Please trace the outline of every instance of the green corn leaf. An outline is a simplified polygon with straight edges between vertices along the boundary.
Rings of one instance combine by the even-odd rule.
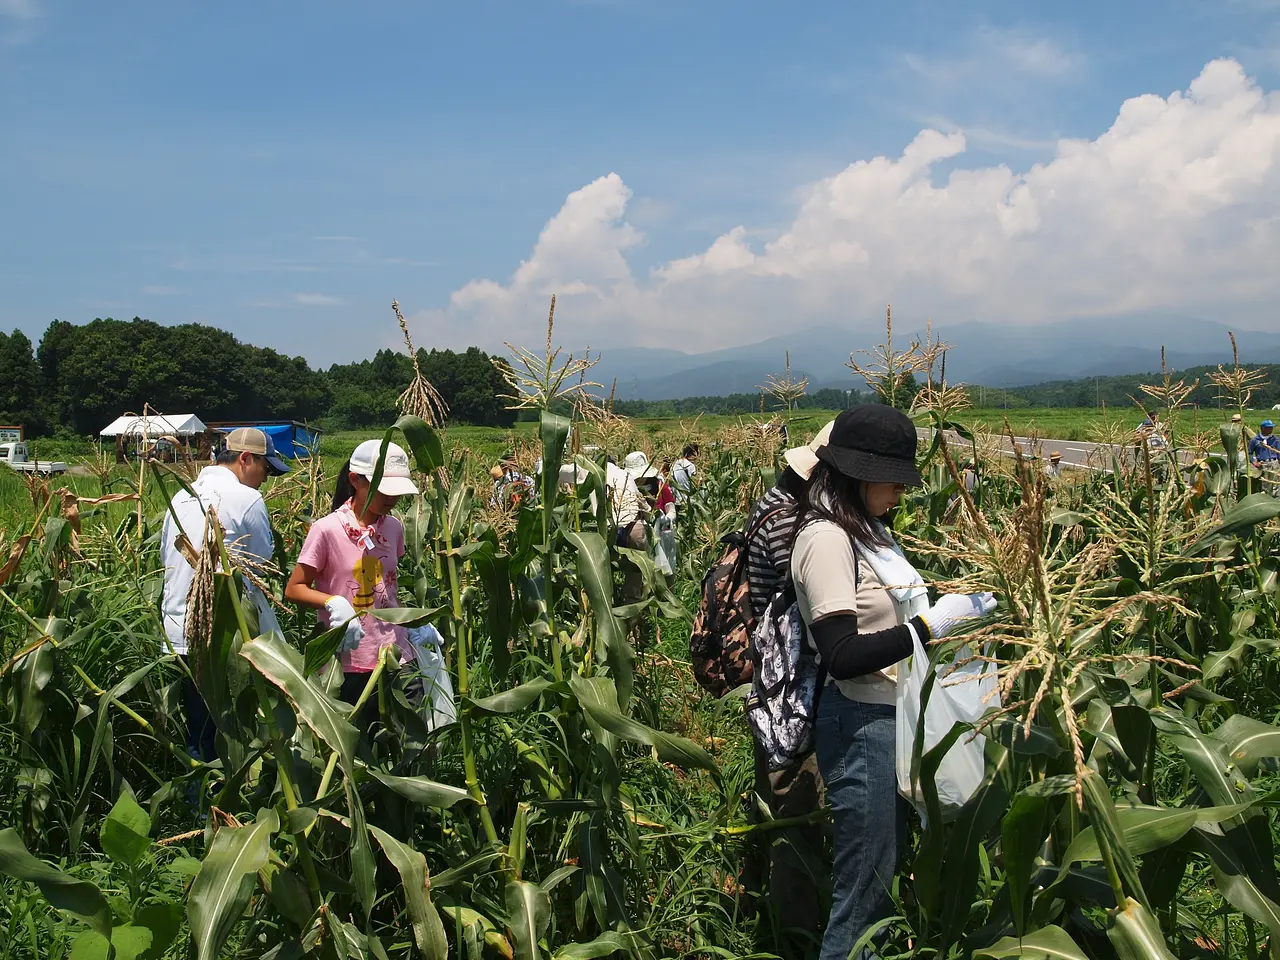
[[[1266,925],[1274,937],[1280,936],[1280,905],[1260,887],[1251,875],[1252,869],[1246,858],[1242,858],[1238,848],[1218,825],[1194,828],[1189,838],[1191,848],[1209,857],[1216,887],[1227,902],[1251,918]]]
[[[306,678],[301,655],[280,636],[268,633],[242,646],[241,653],[265,678],[282,691],[302,721],[333,750],[338,751],[349,774],[360,733],[349,722],[351,707],[331,699]]]
[[[521,879],[527,850],[528,840],[527,833],[530,805],[526,802],[522,802],[517,805],[516,814],[512,823],[508,848],[508,861],[510,865],[510,876],[517,880]]]
[[[444,464],[445,458],[443,447],[439,434],[436,430],[419,417],[411,415],[406,415],[399,418],[393,428],[400,431],[405,439],[407,448],[413,457],[416,469],[424,473],[429,473]]]
[[[1001,850],[1003,855],[1015,928],[1021,933],[1026,933],[1032,879],[1035,869],[1035,859],[1043,844],[1056,813],[1062,803],[1061,797],[1031,795],[1024,791],[1015,796],[1001,823]]]
[[[549,924],[551,908],[549,897],[538,885],[524,881],[511,881],[506,885],[505,902],[508,914],[508,924],[512,937],[515,960],[540,960],[541,954],[539,942],[545,935]]]
[[[607,545],[599,533],[567,531],[564,536],[577,552],[577,571],[584,591],[587,595],[596,624],[597,635],[604,648],[604,659],[608,664],[618,691],[620,703],[625,707],[632,693],[634,654],[627,639],[624,626],[614,615],[612,606],[613,576]]]
[[[603,934],[591,942],[578,944],[570,944],[562,947],[553,954],[553,960],[597,960],[602,957],[607,957],[615,953],[627,953],[630,949],[630,942],[621,934],[611,931]]]
[[[537,679],[488,697],[470,701],[473,711],[484,714],[499,715],[515,713],[525,709],[536,702],[543,693],[548,691],[568,693],[568,686],[546,679]]]
[[[260,810],[255,822],[239,828],[223,827],[218,832],[189,893],[187,912],[198,960],[215,960],[247,907],[257,882],[256,873],[266,864],[270,851],[271,836],[279,829],[279,818],[273,809]]]
[[[271,903],[281,915],[301,930],[306,930],[314,916],[314,907],[311,901],[310,893],[304,881],[291,869],[278,867],[270,861],[259,874]]]
[[[368,767],[365,772],[392,791],[417,804],[443,809],[448,809],[460,802],[471,801],[466,789],[437,782],[425,777],[402,777],[386,774]]]
[[[47,696],[46,689],[53,676],[55,667],[55,650],[51,643],[44,642],[17,661],[12,667],[12,689],[17,701],[18,727],[24,737],[31,737],[39,727],[45,709]]]
[[[336,656],[345,635],[346,625],[344,624],[322,633],[306,643],[304,651],[304,663],[303,672],[306,677],[310,677]]]
[[[352,880],[359,901],[364,910],[364,917],[366,924],[374,905],[377,893],[375,881],[376,868],[362,801],[352,775],[353,771],[349,770],[344,784],[350,818],[350,849]]]
[[[464,863],[436,874],[432,879],[432,890],[439,890],[447,888],[467,879],[472,876],[489,867],[497,861],[504,859],[506,855],[506,850],[496,850],[477,855]]]
[[[446,608],[442,606],[428,608],[372,608],[365,612],[384,622],[408,628],[418,627],[438,620],[441,614]]]
[[[1088,960],[1088,956],[1060,926],[1048,925],[1021,938],[1007,937],[989,947],[976,950],[973,957],[993,960],[1008,960],[1015,957],[1024,960]]]
[[[149,817],[129,792],[123,792],[104,821],[101,830],[101,843],[103,852],[116,863],[131,867],[136,865],[152,844],[149,834],[151,826]]]
[[[1218,807],[1190,807],[1176,808],[1141,806],[1119,807],[1115,809],[1115,818],[1125,842],[1134,856],[1139,856],[1166,847],[1178,841],[1198,823],[1216,823],[1236,817],[1246,812],[1254,805],[1249,803]],[[1097,861],[1102,859],[1095,827],[1089,827],[1079,833],[1069,846],[1062,863],[1063,868],[1077,862]]]
[[[975,794],[958,812],[948,834],[941,873],[943,888],[946,892],[942,906],[942,951],[962,937],[969,914],[969,906],[979,894],[977,888],[980,877],[980,848],[983,840],[1000,822],[1010,803],[1008,787],[1012,757],[1004,751],[995,765],[988,764],[988,772]],[[942,829],[942,825],[931,822],[928,829]]]
[[[1233,507],[1225,512],[1221,523],[1201,537],[1184,551],[1184,555],[1192,555],[1222,540],[1243,535],[1258,525],[1280,516],[1280,500],[1268,493],[1255,493],[1243,498]]]
[[[50,904],[86,924],[94,931],[104,937],[110,937],[112,926],[111,912],[106,898],[94,884],[74,877],[30,855],[15,830],[8,828],[0,831],[0,872],[16,879],[35,884]]]
[[[1233,714],[1210,736],[1225,745],[1228,757],[1247,776],[1252,776],[1256,771],[1260,760],[1267,757],[1280,757],[1280,727],[1265,723],[1241,714]]]
[[[1176,960],[1169,951],[1159,924],[1147,908],[1133,898],[1128,898],[1123,906],[1114,911],[1110,918],[1107,934],[1120,960]]]
[[[704,749],[687,739],[657,731],[621,714],[615,697],[609,697],[609,685],[598,682],[603,678],[593,678],[595,682],[580,677],[572,672],[569,676],[569,686],[588,717],[605,730],[622,739],[650,746],[657,750],[659,759],[687,769],[701,768],[710,771],[719,779],[719,770],[713,758]]]
[[[1201,733],[1195,722],[1180,713],[1162,708],[1151,711],[1151,717],[1158,730],[1169,735],[1170,742],[1175,745],[1186,761],[1200,787],[1217,806],[1229,806],[1256,800],[1256,795],[1249,781],[1228,757],[1226,744]],[[1276,875],[1274,846],[1267,818],[1255,809],[1223,822],[1223,832],[1250,878],[1273,899],[1280,899],[1280,881]]]
[[[415,942],[424,960],[447,960],[448,946],[442,920],[430,897],[430,877],[425,858],[421,853],[375,826],[370,826],[370,830],[391,863],[400,875]]]
[[[570,419],[543,409],[539,415],[539,434],[541,439],[543,464],[540,493],[544,530],[550,532],[556,528],[554,511],[558,494],[559,471],[564,458],[566,444],[571,427]]]
[[[1083,778],[1082,784],[1087,807],[1098,837],[1100,847],[1104,845],[1127,891],[1145,901],[1146,897],[1132,852],[1127,845],[1117,819],[1114,805],[1105,780],[1095,771],[1089,770]]]

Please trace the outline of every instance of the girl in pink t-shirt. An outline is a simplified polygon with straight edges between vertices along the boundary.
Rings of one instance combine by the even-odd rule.
[[[404,525],[390,514],[400,497],[420,493],[410,477],[409,457],[401,447],[390,443],[377,491],[370,489],[382,442],[376,439],[361,443],[339,473],[331,513],[312,524],[284,593],[288,600],[317,609],[322,627],[348,625],[339,656],[344,674],[341,698],[354,704],[363,690],[384,645],[396,645],[405,659],[415,655],[405,628],[388,623],[368,614],[368,610],[399,607],[397,565],[405,550]]]

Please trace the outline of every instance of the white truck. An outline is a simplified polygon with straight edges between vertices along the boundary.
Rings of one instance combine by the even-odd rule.
[[[46,461],[40,462],[29,460],[27,445],[23,442],[6,442],[0,444],[0,462],[4,463],[16,471],[46,475],[55,475],[65,473],[67,469],[67,463]]]

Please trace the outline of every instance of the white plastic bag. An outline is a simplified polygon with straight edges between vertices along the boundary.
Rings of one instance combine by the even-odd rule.
[[[669,517],[663,515],[658,518],[655,525],[656,533],[654,551],[654,563],[656,568],[666,576],[673,576],[677,565],[676,541],[673,524]]]
[[[997,684],[996,669],[980,660],[954,667],[972,656],[968,645],[961,647],[954,661],[937,665],[937,677],[930,692],[925,715],[921,757],[946,737],[956,722],[976,723],[990,707],[1000,705],[995,699],[983,702]],[[914,655],[899,665],[896,708],[896,767],[899,791],[925,815],[924,793],[912,778],[912,761],[924,687],[929,675],[929,654],[916,637]],[[957,811],[974,795],[985,776],[985,737],[966,732],[961,734],[942,759],[934,776],[939,802],[944,813]]]
[[[428,624],[410,631],[409,635],[415,652],[418,669],[422,676],[424,695],[421,711],[428,729],[432,730],[456,722],[457,714],[451,678],[444,662],[441,648],[443,639],[434,626]]]

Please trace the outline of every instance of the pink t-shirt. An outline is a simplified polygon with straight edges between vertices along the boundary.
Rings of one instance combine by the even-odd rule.
[[[364,636],[357,650],[340,654],[343,672],[368,673],[376,666],[380,647],[397,643],[404,658],[414,654],[405,629],[365,614],[370,608],[398,608],[398,561],[405,551],[403,525],[396,518],[386,515],[367,528],[361,527],[348,504],[312,524],[297,561],[317,570],[314,589],[332,596],[341,596],[349,600],[359,616],[364,630]],[[328,627],[328,612],[319,610],[320,623]]]

